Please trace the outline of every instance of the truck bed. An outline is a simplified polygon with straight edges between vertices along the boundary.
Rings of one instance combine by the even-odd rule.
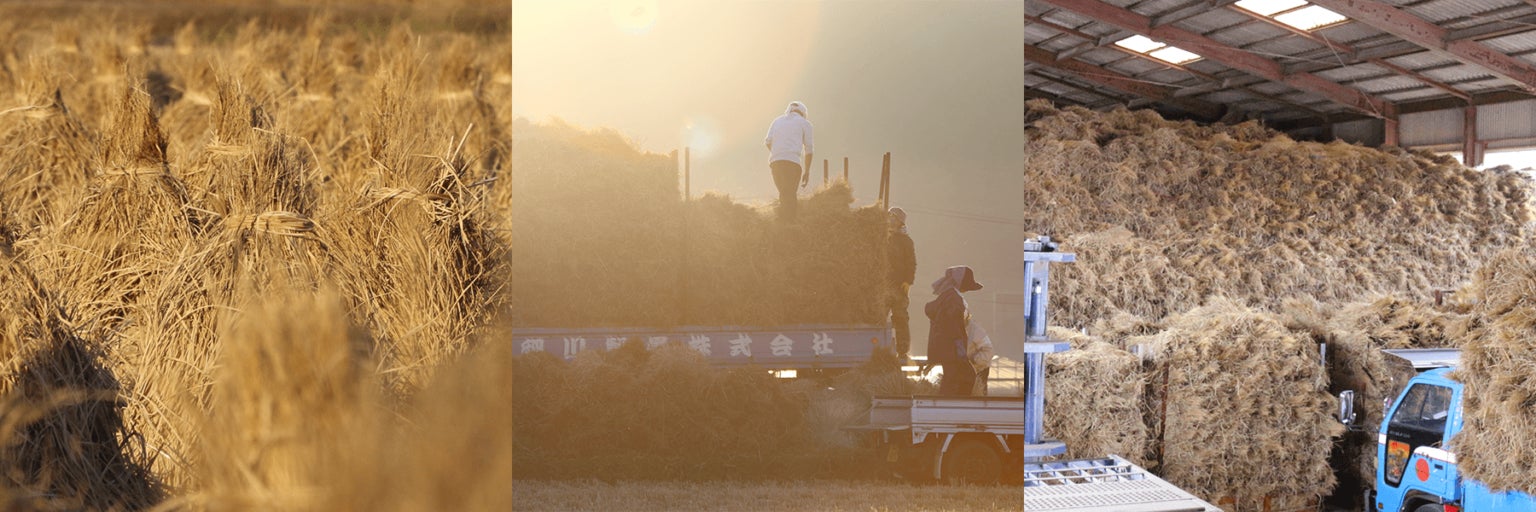
[[[1024,508],[1032,512],[1060,512],[1102,510],[1129,512],[1222,512],[1218,508],[1188,493],[1118,456],[1111,455],[1105,458],[1026,463],[1024,469]]]
[[[1023,397],[963,396],[875,396],[866,422],[844,428],[851,430],[879,430],[894,431],[910,429],[915,434],[962,432],[982,432],[1005,435],[1023,435]]]

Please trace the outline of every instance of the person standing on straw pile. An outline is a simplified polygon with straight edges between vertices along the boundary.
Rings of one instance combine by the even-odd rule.
[[[905,211],[898,207],[891,207],[889,211],[890,232],[887,246],[889,270],[887,276],[887,303],[890,310],[890,317],[895,336],[895,351],[899,360],[904,364],[908,361],[911,340],[908,313],[910,287],[915,279],[916,268],[914,243],[907,232]]]
[[[770,169],[779,194],[778,213],[780,220],[793,220],[796,216],[798,199],[795,181],[799,177],[799,187],[804,187],[808,184],[810,164],[813,160],[813,128],[807,117],[807,108],[801,101],[792,101],[786,109],[785,113],[774,120],[770,125],[765,144],[770,152]]]
[[[984,287],[975,281],[972,269],[966,266],[955,266],[947,268],[942,277],[932,283],[932,289],[937,298],[926,304],[925,311],[931,323],[927,349],[929,361],[943,366],[943,373],[939,393],[943,395],[968,396],[973,390],[976,374],[969,360],[968,307],[960,293],[979,290]]]

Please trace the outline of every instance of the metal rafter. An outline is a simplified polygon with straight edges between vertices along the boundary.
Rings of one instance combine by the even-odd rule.
[[[1531,91],[1536,91],[1536,66],[1509,56],[1480,42],[1468,40],[1451,41],[1446,29],[1393,6],[1374,0],[1309,0],[1313,3],[1398,37],[1428,50],[1457,59],[1482,68],[1496,75],[1514,82]]]
[[[1025,46],[1025,60],[1064,72],[1095,84],[1131,94],[1135,96],[1156,100],[1187,110],[1199,116],[1212,119],[1220,117],[1225,111],[1225,107],[1191,98],[1176,98],[1173,94],[1173,88],[1151,83],[1120,74],[1098,66],[1080,61],[1059,59],[1051,52],[1032,46]]]
[[[1103,37],[1096,37],[1037,17],[1026,16],[1026,20],[1087,40],[1089,42],[1056,53],[1056,60],[1081,60],[1076,57],[1094,49],[1107,48],[1123,53],[1126,57],[1097,66],[1107,69],[1112,65],[1132,59],[1145,61],[1159,66],[1159,69],[1151,72],[1173,69],[1187,73],[1210,84],[1221,84],[1223,80],[1213,75],[1181,65],[1163,61],[1149,55],[1112,44],[1115,34]],[[1259,91],[1250,87],[1243,86],[1234,88],[1260,99],[1293,107],[1313,116],[1322,116],[1321,112],[1309,106]],[[1149,72],[1129,75],[1132,79],[1143,79]],[[1176,91],[1174,96],[1185,96]],[[1209,0],[1199,0],[1205,3]]]
[[[1396,118],[1396,109],[1392,104],[1371,96],[1361,91],[1340,85],[1309,73],[1286,74],[1277,62],[1250,52],[1235,48],[1205,36],[1168,25],[1154,27],[1148,17],[1098,0],[1038,0],[1059,8],[1070,10],[1099,22],[1105,23],[1196,52],[1207,58],[1271,81],[1281,82],[1301,90],[1314,92],[1353,110],[1384,118]]]
[[[1248,17],[1265,23],[1280,29],[1333,49],[1338,52],[1352,56],[1357,55],[1357,50],[1350,45],[1333,41],[1314,32],[1300,29],[1271,18],[1234,5],[1231,10]],[[1470,101],[1470,95],[1447,84],[1381,59],[1369,59],[1367,62],[1400,75],[1409,77],[1446,92],[1464,100]]]

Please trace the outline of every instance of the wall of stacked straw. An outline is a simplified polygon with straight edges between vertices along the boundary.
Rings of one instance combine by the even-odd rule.
[[[1530,231],[1530,179],[1508,170],[1473,171],[1431,154],[1295,141],[1254,124],[1206,126],[1166,121],[1149,111],[1103,113],[1031,102],[1027,111],[1026,232],[1052,234],[1079,258],[1053,275],[1053,322],[1087,331],[1072,336],[1078,352],[1052,356],[1048,433],[1088,448],[1079,455],[1139,455],[1136,444],[1102,441],[1146,435],[1145,461],[1171,481],[1241,511],[1275,507],[1306,509],[1334,491],[1336,474],[1350,496],[1373,476],[1375,439],[1368,433],[1344,433],[1333,418],[1333,392],[1356,389],[1359,420],[1363,425],[1380,425],[1382,399],[1401,385],[1388,379],[1381,349],[1457,346],[1476,342],[1466,334],[1479,323],[1465,291],[1441,306],[1431,303],[1431,291],[1459,289],[1500,248],[1521,244]],[[1129,421],[1104,404],[1139,402],[1142,422]],[[1124,365],[1138,344],[1147,360],[1133,371]],[[1320,363],[1319,343],[1329,344],[1327,368]]]
[[[154,506],[310,510],[507,508],[510,504],[510,355],[474,348],[504,304],[505,219],[510,192],[501,177],[508,163],[510,52],[503,32],[414,31],[408,22],[371,27],[334,18],[222,20],[222,28],[51,11],[43,22],[21,5],[0,12],[0,123],[0,315],[0,502],[30,509],[139,509]],[[477,350],[500,364],[458,362]],[[443,439],[486,440],[473,446]]]
[[[1349,144],[1297,142],[1252,123],[1215,127],[1163,120],[1151,111],[1094,112],[1077,108],[1058,110],[1038,101],[1029,103],[1026,178],[1026,232],[1052,234],[1079,253],[1081,262],[1063,267],[1057,280],[1055,322],[1081,328],[1121,310],[1154,320],[1192,307],[1210,295],[1222,295],[1253,306],[1277,307],[1287,297],[1308,297],[1330,304],[1383,294],[1421,295],[1462,285],[1481,261],[1528,234],[1530,179],[1513,171],[1480,172],[1462,167],[1449,158],[1395,149],[1378,150]]]
[[[819,190],[803,201],[798,222],[780,223],[770,209],[753,208],[712,193],[684,202],[676,157],[641,152],[615,132],[585,131],[559,123],[538,125],[518,121],[513,130],[514,157],[519,179],[512,200],[512,242],[517,254],[512,264],[513,325],[524,327],[566,327],[720,325],[754,326],[879,323],[883,288],[886,224],[884,212],[873,206],[853,206],[852,191],[842,182]]]
[[[1533,428],[1532,369],[1536,362],[1536,344],[1531,335],[1536,315],[1530,299],[1536,295],[1536,253],[1527,247],[1501,253],[1477,272],[1476,278],[1466,291],[1475,304],[1471,313],[1473,327],[1466,337],[1460,367],[1451,374],[1453,378],[1463,383],[1463,431],[1451,441],[1465,478],[1476,479],[1497,490],[1517,490],[1536,494],[1536,462],[1528,449],[1536,435]]]

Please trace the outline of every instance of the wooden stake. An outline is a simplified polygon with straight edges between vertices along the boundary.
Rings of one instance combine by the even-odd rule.
[[[824,166],[823,181],[825,185],[829,184],[829,163],[827,159],[823,159]]]
[[[883,157],[882,167],[881,190],[881,196],[883,201],[882,205],[883,209],[889,209],[890,205],[890,182],[891,178],[890,171],[890,152],[886,152]]]
[[[849,158],[844,156],[843,161],[843,179],[846,184],[849,180]]]

